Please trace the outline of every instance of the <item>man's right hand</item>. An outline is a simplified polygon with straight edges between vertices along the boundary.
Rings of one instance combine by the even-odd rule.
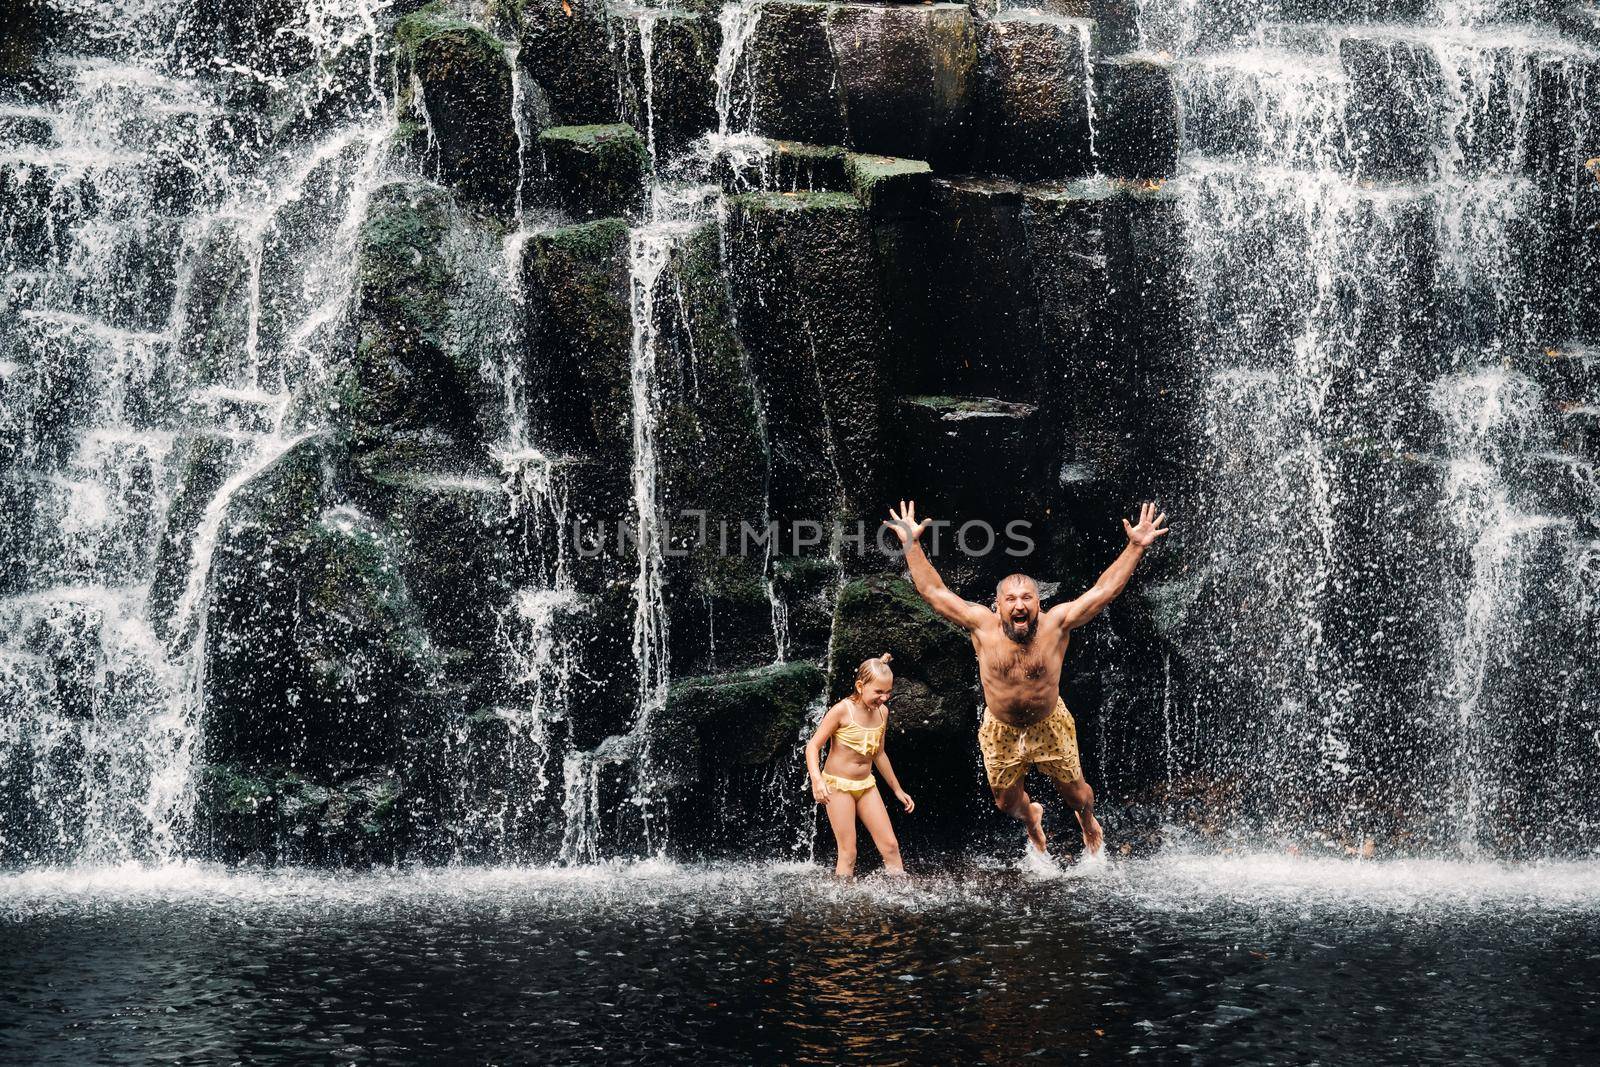
[[[919,538],[921,534],[929,525],[932,520],[925,518],[918,523],[915,514],[915,502],[902,500],[898,512],[891,506],[888,524],[898,537],[903,547]]]

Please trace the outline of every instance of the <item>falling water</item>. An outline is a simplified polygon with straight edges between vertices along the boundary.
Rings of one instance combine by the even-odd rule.
[[[1271,822],[1286,830],[1313,822],[1351,834],[1381,818],[1435,843],[1475,851],[1489,811],[1512,795],[1498,768],[1515,759],[1502,684],[1491,701],[1484,683],[1517,620],[1526,618],[1533,555],[1542,569],[1562,564],[1545,535],[1571,530],[1572,518],[1522,508],[1510,495],[1547,433],[1549,401],[1535,382],[1499,367],[1566,335],[1543,304],[1539,240],[1528,237],[1544,191],[1525,169],[1537,71],[1557,84],[1577,77],[1587,62],[1572,45],[1520,29],[1319,28],[1284,47],[1246,42],[1251,32],[1215,33],[1220,52],[1197,44],[1217,28],[1154,20],[1149,31],[1197,51],[1180,62],[1186,150],[1175,186],[1186,221],[1202,404],[1197,429],[1209,467],[1203,501],[1255,500],[1247,511],[1209,510],[1207,627],[1185,657],[1212,701],[1253,710],[1245,736],[1212,741],[1221,764],[1249,768]],[[1416,116],[1375,143],[1367,125],[1410,107]],[[1437,811],[1430,797],[1454,797]]]
[[[350,250],[363,209],[359,187],[383,151],[387,128],[351,127],[322,140],[268,175],[233,169],[214,84],[161,72],[166,14],[148,13],[139,34],[107,33],[117,58],[62,58],[72,88],[57,105],[34,109],[50,123],[50,145],[0,160],[0,170],[53,182],[44,243],[30,246],[13,230],[4,265],[15,288],[0,334],[15,363],[3,404],[20,426],[21,468],[44,477],[8,484],[31,495],[41,518],[63,506],[55,532],[41,524],[25,532],[39,566],[4,598],[3,687],[10,723],[0,742],[0,785],[18,818],[0,830],[0,855],[39,859],[172,857],[184,847],[203,686],[205,591],[211,553],[230,495],[310,429],[291,426],[292,390],[316,379],[322,329],[348,297]],[[208,268],[242,276],[236,347],[208,363],[186,362],[218,322],[192,320],[188,310],[201,257],[226,249]],[[363,4],[333,12],[312,4],[292,27],[318,56],[360,45],[369,14]],[[226,462],[215,493],[188,517],[179,478],[199,441],[216,441]],[[285,230],[286,219],[325,210],[329,201],[350,211],[327,220],[323,257]],[[265,269],[291,248],[300,258],[289,277]],[[155,594],[164,567],[176,578],[170,599]],[[79,416],[63,424],[55,416],[67,408],[69,381]],[[316,86],[307,86],[300,101],[314,103]]]

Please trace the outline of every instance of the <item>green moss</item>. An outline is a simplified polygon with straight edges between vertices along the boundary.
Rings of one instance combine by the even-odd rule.
[[[540,255],[559,256],[574,262],[597,263],[614,255],[620,245],[624,247],[630,227],[625,220],[618,218],[605,218],[589,222],[543,230],[536,234],[535,239]]]
[[[963,416],[986,416],[1024,418],[1031,416],[1037,409],[1032,405],[1004,401],[994,398],[985,397],[929,395],[912,395],[899,398],[901,404],[925,410],[941,418],[959,418]]]
[[[789,140],[771,140],[769,143],[774,153],[814,164],[824,164],[829,163],[842,164],[848,153],[843,147],[818,145]]]
[[[828,190],[784,192],[759,191],[739,194],[729,199],[739,208],[754,215],[776,212],[826,211],[863,211],[862,205],[852,194]]]
[[[476,44],[493,50],[497,55],[504,56],[504,46],[482,29],[452,13],[444,3],[438,0],[399,19],[394,26],[395,39],[403,54],[409,59],[423,42],[440,34],[449,33],[461,35],[463,40],[473,39]]]
[[[932,169],[928,163],[922,161],[849,152],[844,159],[845,173],[855,197],[874,214],[905,211],[921,204],[927,195],[931,184]]]
[[[594,125],[551,127],[539,133],[538,142],[546,162],[547,180],[557,201],[573,215],[620,216],[633,214],[643,206],[650,163],[648,150],[640,133],[627,124],[600,124]]]
[[[630,125],[621,123],[547,127],[539,133],[538,138],[541,143],[547,145],[568,144],[583,150],[592,150],[619,140],[631,142],[642,145],[643,141],[638,132]]]
[[[227,763],[206,765],[199,775],[197,814],[200,824],[210,830],[216,850],[225,858],[266,853],[275,859],[303,862],[371,862],[389,859],[400,844],[404,828],[399,804],[404,792],[398,779],[383,773],[320,781],[281,765],[251,766]]]
[[[682,729],[679,739],[687,742],[692,731],[706,748],[703,758],[732,763],[756,764],[769,762],[795,739],[806,721],[806,712],[821,696],[825,677],[816,665],[804,661],[767,666],[740,672],[682,679],[671,686],[662,715],[663,722]]]
[[[855,670],[862,660],[891,651],[896,680],[896,730],[949,736],[971,727],[976,675],[970,640],[964,631],[938,616],[917,593],[913,584],[897,575],[882,574],[848,582],[840,590],[835,602],[834,623],[829,658],[832,668],[828,689],[834,700],[851,691]]]

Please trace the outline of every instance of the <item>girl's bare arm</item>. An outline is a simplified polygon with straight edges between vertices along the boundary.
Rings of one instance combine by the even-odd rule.
[[[901,802],[908,813],[914,810],[914,801],[900,786],[887,753],[886,744],[878,753],[874,759],[874,766],[888,785],[890,789]]]

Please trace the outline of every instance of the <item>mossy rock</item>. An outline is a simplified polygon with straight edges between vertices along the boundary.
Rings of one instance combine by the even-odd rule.
[[[432,4],[397,21],[394,32],[402,69],[408,74],[401,80],[400,112],[413,120],[403,132],[413,150],[442,181],[460,190],[468,200],[508,217],[515,203],[519,173],[519,145],[512,113],[512,74],[504,45],[485,30],[450,13],[442,4]]]
[[[913,744],[937,744],[975,729],[978,700],[976,664],[970,638],[964,631],[936,615],[905,578],[881,573],[844,584],[836,599],[829,661],[832,665],[828,688],[830,699],[839,700],[853,691],[854,675],[861,661],[890,651],[895,678],[892,730],[913,739]]]
[[[807,713],[821,698],[824,681],[822,670],[810,662],[793,662],[734,673],[687,678],[672,683],[665,705],[653,725],[652,751],[660,754],[673,784],[681,789],[701,780],[711,771],[710,765],[761,765],[786,756],[807,721]]]
[[[550,127],[540,132],[538,143],[546,174],[545,179],[551,198],[578,219],[636,216],[644,205],[651,162],[643,139],[634,127],[624,124]]]
[[[879,486],[883,474],[882,377],[889,340],[869,218],[858,200],[842,191],[748,194],[729,198],[727,243],[737,317],[763,406],[771,455],[771,509],[786,538],[792,523],[867,520],[875,524],[881,504]]]
[[[296,445],[234,494],[223,516],[212,558],[205,627],[206,687],[202,728],[207,752],[218,760],[284,762],[316,774],[340,766],[391,766],[405,758],[409,745],[426,739],[426,688],[437,669],[430,642],[401,573],[388,529],[342,502],[338,489],[341,452],[330,438],[316,437]]]
[[[385,467],[424,455],[437,456],[442,441],[454,442],[456,455],[438,457],[446,470],[481,458],[489,425],[502,414],[498,392],[482,373],[485,363],[510,358],[494,349],[514,342],[514,334],[501,324],[504,300],[494,276],[501,263],[493,235],[459,210],[447,189],[412,182],[396,182],[375,190],[359,235],[357,271],[357,344],[353,357],[336,379],[335,419],[358,456],[368,456],[368,474],[381,476]],[[403,443],[415,439],[416,449]]]
[[[625,470],[632,448],[630,367],[632,327],[629,298],[628,225],[623,219],[613,218],[537,232],[527,246],[523,270],[538,342],[532,347],[529,380],[545,382],[540,401],[542,421],[556,434],[552,444],[558,450],[596,457],[609,466]]]
[[[622,118],[618,96],[619,68],[614,33],[603,3],[598,0],[496,0],[514,24],[523,67],[548,100],[555,124],[618,123]]]
[[[926,208],[932,173],[930,165],[924,161],[850,152],[844,159],[844,170],[853,194],[876,220],[901,218],[915,215]]]
[[[283,765],[214,763],[203,766],[197,776],[196,820],[199,836],[214,857],[232,862],[244,859],[343,866],[393,862],[404,852],[410,836],[406,810],[407,788],[399,776],[382,772],[315,778]]]

